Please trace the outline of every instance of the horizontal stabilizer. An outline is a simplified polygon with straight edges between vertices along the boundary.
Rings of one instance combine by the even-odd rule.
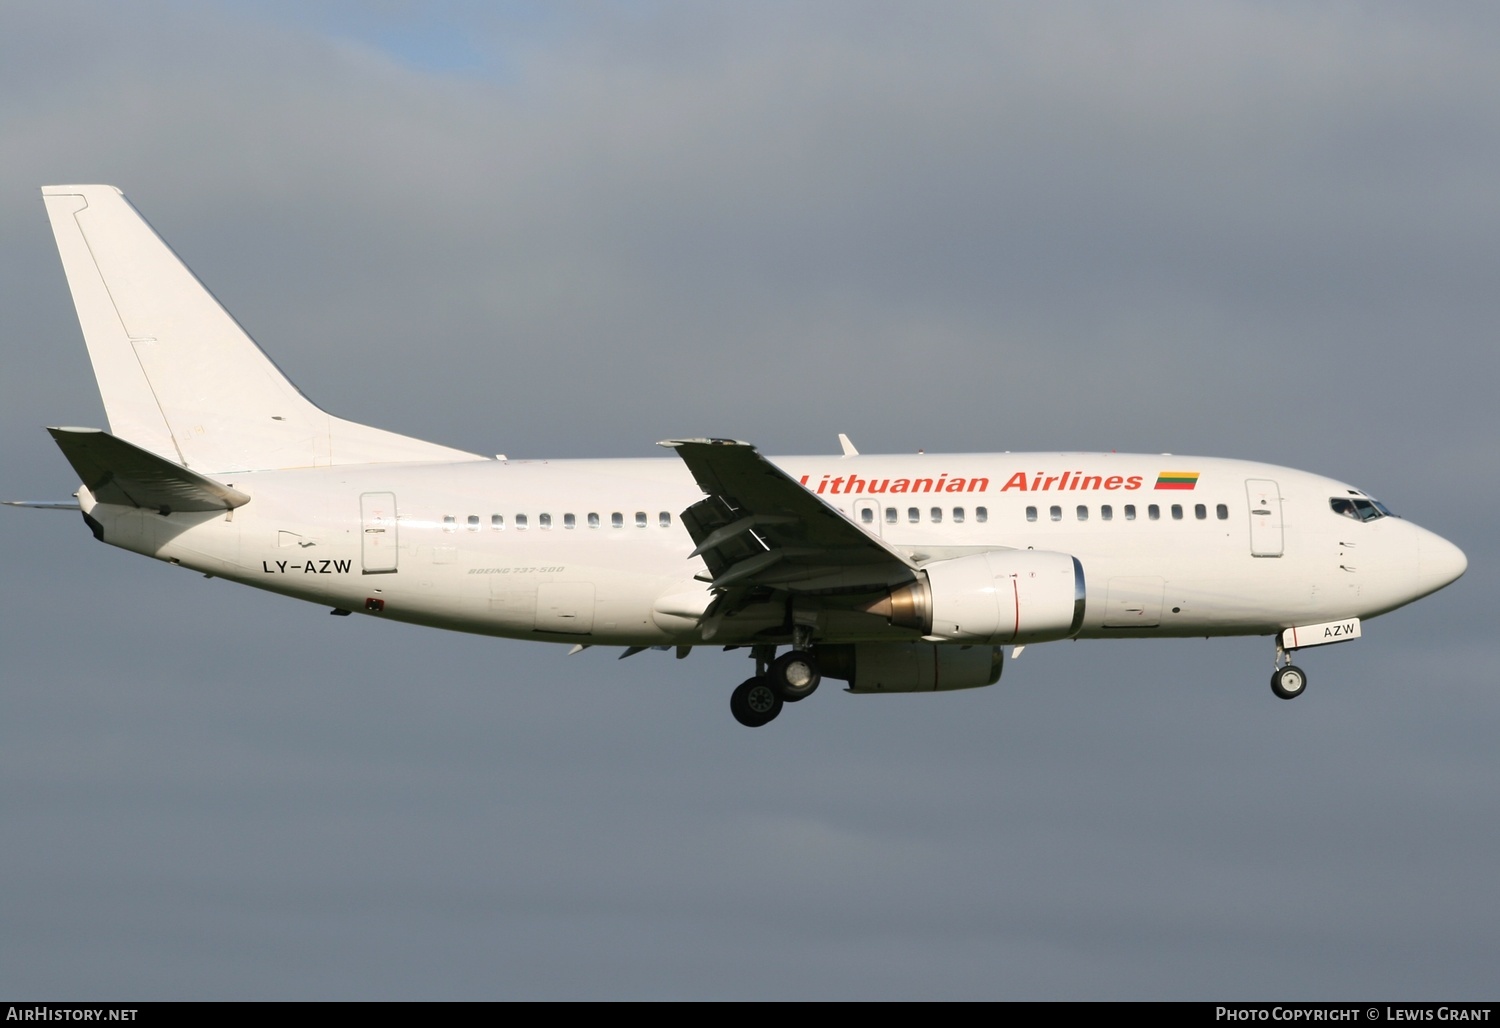
[[[0,501],[7,505],[18,507],[37,509],[46,509],[80,511],[82,505],[76,500],[68,500],[66,501]]]
[[[47,429],[87,488],[99,502],[139,507],[163,512],[228,510],[249,502],[249,496],[98,429],[58,427]]]

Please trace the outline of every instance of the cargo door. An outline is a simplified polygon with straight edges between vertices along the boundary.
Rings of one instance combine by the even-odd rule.
[[[1129,576],[1109,578],[1104,628],[1154,628],[1160,625],[1165,583],[1164,577]]]
[[[571,634],[591,634],[594,620],[595,591],[592,583],[553,583],[540,583],[536,593],[535,627],[537,631]]]

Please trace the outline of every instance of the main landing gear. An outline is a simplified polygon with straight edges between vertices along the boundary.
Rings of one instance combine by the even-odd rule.
[[[1279,636],[1276,645],[1275,669],[1270,681],[1271,689],[1277,697],[1286,700],[1295,699],[1304,692],[1307,684],[1307,676],[1303,670],[1290,663],[1290,656],[1283,646]]]
[[[795,648],[772,662],[766,676],[771,687],[783,701],[790,703],[797,702],[810,696],[819,686],[821,677],[816,661],[811,652]]]
[[[730,702],[731,713],[738,722],[747,727],[759,727],[776,718],[783,708],[784,702],[769,685],[764,675],[758,675],[745,681],[732,692]]]
[[[808,647],[811,641],[799,636],[791,651],[775,658],[775,646],[755,646],[752,651],[757,673],[734,690],[730,700],[731,713],[739,723],[748,727],[759,727],[772,721],[780,714],[784,704],[798,702],[813,694],[821,683],[821,676],[816,659]]]

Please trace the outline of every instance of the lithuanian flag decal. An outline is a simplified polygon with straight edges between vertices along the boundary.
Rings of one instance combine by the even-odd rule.
[[[1163,471],[1159,473],[1154,489],[1160,490],[1193,490],[1199,477],[1199,472],[1193,471]]]

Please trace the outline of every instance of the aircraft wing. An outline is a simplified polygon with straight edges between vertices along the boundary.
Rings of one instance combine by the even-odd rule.
[[[707,496],[680,515],[711,576],[711,587],[733,606],[752,589],[764,587],[805,594],[854,594],[884,590],[916,579],[916,564],[855,523],[760,455],[751,444],[730,440],[669,440],[660,445],[675,448]]]

